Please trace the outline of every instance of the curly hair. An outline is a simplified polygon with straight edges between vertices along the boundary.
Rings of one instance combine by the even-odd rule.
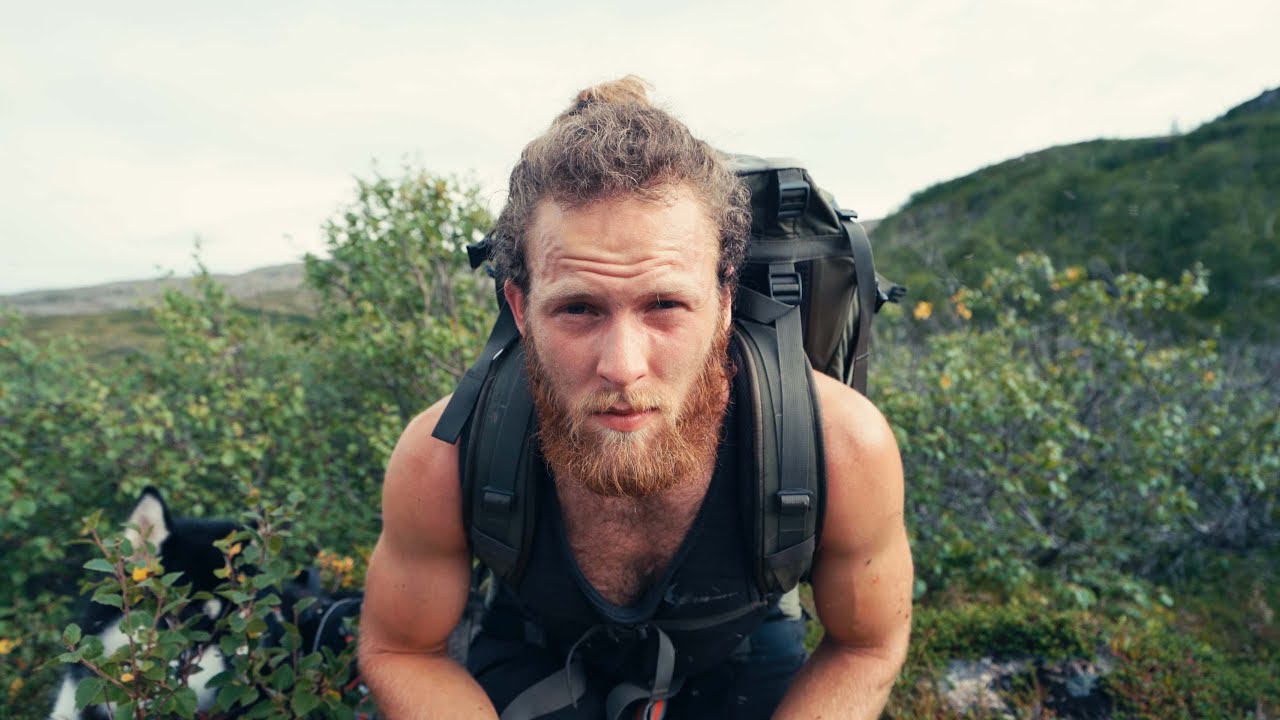
[[[751,221],[749,192],[726,165],[722,155],[703,141],[694,137],[682,122],[649,102],[646,83],[634,75],[582,90],[569,108],[559,115],[548,130],[525,147],[510,177],[508,199],[492,234],[492,258],[498,277],[513,281],[524,293],[530,290],[525,248],[538,203],[548,198],[565,207],[578,207],[621,197],[665,198],[675,186],[688,186],[695,194],[719,232],[720,250],[717,273],[720,286],[735,286],[745,251]]]

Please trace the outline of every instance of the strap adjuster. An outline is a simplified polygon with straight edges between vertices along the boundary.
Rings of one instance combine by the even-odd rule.
[[[787,516],[803,515],[809,510],[812,500],[812,495],[809,490],[801,489],[783,489],[776,493],[780,514]]]
[[[777,301],[793,306],[799,305],[802,298],[802,282],[800,274],[794,270],[793,266],[788,266],[788,270],[776,270],[771,268],[769,274],[769,291],[772,298]]]
[[[797,181],[787,181],[779,178],[778,193],[778,204],[777,219],[785,219],[799,217],[803,215],[807,207],[811,189],[808,183],[802,179]]]
[[[482,501],[487,510],[491,511],[504,512],[510,509],[514,500],[514,493],[510,491],[486,486],[483,490],[482,497]]]

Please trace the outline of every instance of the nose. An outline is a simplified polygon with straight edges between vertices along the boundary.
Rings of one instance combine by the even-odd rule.
[[[633,322],[627,319],[619,318],[616,322],[612,323],[601,339],[602,344],[597,369],[598,375],[617,389],[625,389],[633,385],[647,374],[647,342],[644,331]]]

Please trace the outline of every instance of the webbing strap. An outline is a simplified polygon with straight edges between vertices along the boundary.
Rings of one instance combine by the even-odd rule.
[[[523,691],[503,710],[499,720],[532,720],[572,705],[576,708],[577,702],[585,692],[587,683],[582,661],[575,657],[578,648],[589,638],[606,627],[602,625],[594,625],[578,638],[569,649],[564,667]],[[533,638],[526,637],[527,641],[534,642]],[[544,647],[544,643],[534,643]]]
[[[520,336],[509,306],[504,303],[486,344],[476,362],[464,374],[432,433],[433,437],[451,444],[456,443],[464,427],[475,408],[484,382],[495,358]]]
[[[807,514],[814,499],[807,495],[807,481],[810,475],[809,452],[812,442],[811,412],[808,408],[808,380],[800,374],[807,371],[803,348],[803,338],[799,307],[792,309],[776,321],[780,367],[781,401],[775,411],[777,417],[780,483],[777,499],[772,501],[778,503],[778,548],[788,548],[805,540]]]
[[[863,394],[867,394],[867,367],[872,318],[876,309],[878,291],[870,242],[865,231],[860,224],[845,219],[843,223],[848,234],[854,261],[857,279],[858,305],[858,331],[851,365],[847,370],[848,375],[844,381]]]
[[[664,701],[679,691],[681,682],[674,682],[675,652],[669,636],[660,628],[651,625],[658,635],[658,651],[655,663],[654,677],[650,688],[628,682],[617,684],[606,697],[606,719],[611,720],[622,720],[629,706],[637,701],[646,700],[644,717],[648,717],[650,709],[660,701]]]
[[[586,686],[585,674],[581,662],[572,663],[548,676],[522,692],[506,707],[498,720],[533,720],[575,704],[585,692]]]

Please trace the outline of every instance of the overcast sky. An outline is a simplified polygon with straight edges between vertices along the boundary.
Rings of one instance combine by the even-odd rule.
[[[522,147],[584,86],[632,72],[653,82],[658,99],[714,145],[735,152],[796,157],[843,203],[869,218],[882,217],[931,184],[1043,147],[1103,137],[1140,137],[1190,129],[1280,83],[1280,3],[1273,0],[1028,1],[876,0],[865,2],[503,2],[446,2],[7,3],[0,27],[0,293],[190,272],[194,238],[201,238],[203,260],[215,272],[234,272],[293,260],[323,248],[320,225],[353,196],[354,177],[397,172],[402,164],[471,176],[482,185],[494,211],[502,206],[506,175]]]

